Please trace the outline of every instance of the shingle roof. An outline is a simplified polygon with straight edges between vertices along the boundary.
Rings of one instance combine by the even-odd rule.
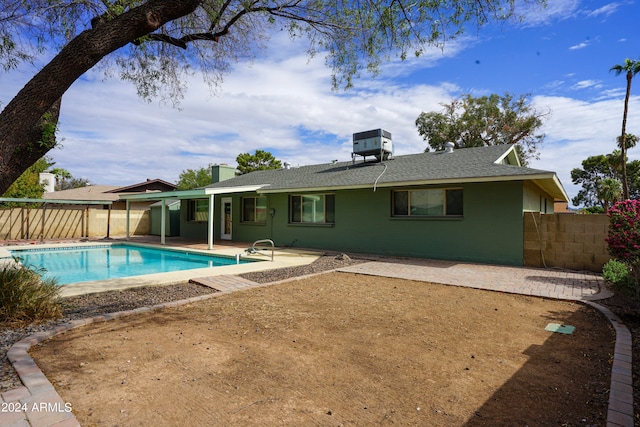
[[[110,191],[119,188],[119,186],[99,185],[91,185],[72,189],[55,191],[42,194],[44,199],[69,200],[84,200],[107,201],[116,201],[120,197],[116,194],[108,193]]]
[[[251,185],[263,185],[259,192],[273,192],[307,190],[386,187],[390,186],[463,182],[518,180],[558,180],[553,172],[506,164],[498,161],[509,155],[514,146],[499,145],[499,146],[459,149],[452,152],[433,152],[399,156],[383,162],[363,161],[361,160],[305,166],[288,169],[257,171],[207,186],[206,188],[232,187]],[[543,186],[553,197],[560,198],[566,195],[558,181],[556,186],[548,182]]]

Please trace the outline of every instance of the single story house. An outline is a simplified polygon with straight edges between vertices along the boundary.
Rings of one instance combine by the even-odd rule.
[[[500,145],[397,156],[381,156],[375,161],[357,160],[253,172],[219,181],[201,189],[153,194],[155,199],[181,198],[180,235],[187,238],[207,240],[211,249],[215,239],[250,242],[271,238],[277,246],[321,249],[335,251],[467,261],[513,265],[523,265],[523,216],[530,212],[553,213],[555,201],[568,201],[568,197],[555,172],[522,167],[513,145]],[[145,195],[121,195],[129,203],[141,199]]]

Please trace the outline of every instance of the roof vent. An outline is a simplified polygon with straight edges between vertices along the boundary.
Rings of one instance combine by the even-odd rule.
[[[291,168],[291,164],[290,163],[285,161],[283,164],[284,169],[287,170]]]
[[[452,142],[446,142],[444,145],[446,154],[447,153],[452,153],[454,150],[455,144]]]

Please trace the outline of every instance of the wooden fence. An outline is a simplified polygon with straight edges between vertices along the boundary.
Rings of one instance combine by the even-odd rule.
[[[612,258],[608,254],[606,240],[610,219],[605,215],[544,214],[526,212],[524,218],[524,265],[535,267],[556,267],[574,270],[584,270],[596,272],[601,272],[604,264]]]
[[[0,240],[6,240],[88,238],[126,235],[126,210],[110,210],[83,207],[59,208],[46,207],[46,209],[38,208],[22,208],[0,209]],[[150,227],[149,211],[143,210],[130,210],[130,235],[149,235]]]

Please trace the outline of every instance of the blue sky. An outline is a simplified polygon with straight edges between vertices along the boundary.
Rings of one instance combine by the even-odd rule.
[[[137,97],[133,85],[105,78],[99,71],[91,72],[74,84],[63,99],[59,136],[63,146],[49,153],[57,165],[96,184],[129,185],[153,177],[176,183],[181,171],[222,163],[234,165],[237,154],[263,149],[295,166],[351,159],[352,133],[381,127],[392,133],[395,155],[423,152],[426,145],[413,124],[421,111],[441,111],[441,104],[467,93],[477,96],[494,93],[529,94],[537,110],[551,112],[544,125],[545,141],[540,148],[540,159],[530,163],[533,168],[556,171],[571,198],[580,189],[571,184],[570,172],[589,156],[610,153],[621,130],[625,79],[608,71],[626,58],[640,59],[640,28],[637,24],[640,6],[636,1],[605,2],[570,0],[552,0],[547,10],[527,13],[525,23],[492,25],[471,32],[439,49],[429,50],[423,57],[385,64],[376,78],[363,74],[349,91],[331,91],[330,73],[320,56],[310,60],[304,54],[304,44],[294,43],[279,35],[273,38],[265,55],[250,62],[238,63],[213,95],[197,74],[189,81],[189,90],[178,110],[158,102],[147,103]],[[36,70],[31,66],[0,76],[0,105],[5,105]],[[634,80],[627,131],[640,135],[640,74]],[[630,159],[640,159],[640,147],[629,151]]]

